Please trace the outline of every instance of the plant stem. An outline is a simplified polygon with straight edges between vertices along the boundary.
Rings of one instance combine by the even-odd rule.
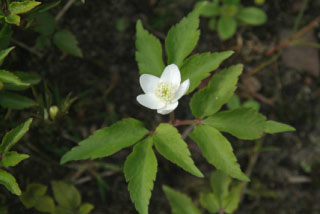
[[[294,27],[293,30],[294,33],[298,30],[299,26],[305,10],[308,3],[308,0],[303,0],[303,2],[301,8],[297,17],[295,21]]]
[[[169,121],[169,123],[172,124],[176,123],[175,122],[175,116],[174,112],[171,112],[169,118],[170,116]]]
[[[62,18],[67,11],[72,5],[75,1],[76,0],[69,0],[64,6],[58,14],[56,15],[55,20],[58,21]]]
[[[40,58],[42,58],[43,55],[39,52],[34,49],[35,48],[30,47],[23,43],[17,40],[13,39],[11,39],[12,43],[16,45],[21,47],[22,48],[34,54]]]
[[[194,120],[177,120],[174,122],[174,126],[189,125],[198,125],[202,124],[202,121],[200,119],[196,119]]]

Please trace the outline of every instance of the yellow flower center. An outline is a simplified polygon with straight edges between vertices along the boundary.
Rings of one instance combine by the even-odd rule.
[[[171,84],[165,82],[160,82],[155,90],[155,94],[158,98],[166,103],[170,102],[173,99],[174,95],[174,91]]]

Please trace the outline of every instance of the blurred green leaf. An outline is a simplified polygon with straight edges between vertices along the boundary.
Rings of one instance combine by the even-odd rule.
[[[3,155],[9,151],[11,147],[15,145],[25,134],[29,129],[30,126],[32,122],[32,117],[25,122],[14,129],[13,129],[7,133],[5,135],[2,140],[2,142],[0,146],[0,154]]]
[[[239,184],[233,187],[232,188],[230,192],[224,200],[223,203],[223,207],[226,213],[233,213],[238,207],[240,201],[241,193],[243,185],[244,184],[240,183]]]
[[[59,1],[48,3],[41,3],[43,4],[35,8],[32,12],[33,13],[41,13],[46,12],[46,11],[51,9],[55,7],[61,3],[61,1],[59,0]]]
[[[13,32],[10,25],[8,24],[4,24],[1,29],[0,32],[0,49],[4,49],[8,47],[10,43],[12,34]],[[0,64],[1,66],[1,62]]]
[[[197,125],[194,129],[190,135],[191,139],[195,141],[199,146],[202,152],[203,156],[207,159],[210,164],[223,171],[232,177],[245,181],[249,181],[249,178],[242,172],[238,163],[235,155],[234,155],[232,147],[230,143],[219,131],[212,127],[207,125]]]
[[[240,99],[236,94],[234,94],[227,103],[227,106],[229,110],[233,110],[240,107],[241,106]]]
[[[11,14],[5,17],[5,21],[10,24],[14,24],[18,26],[20,25],[20,17],[19,15]]]
[[[137,210],[141,214],[148,214],[148,207],[152,189],[154,185],[154,181],[156,177],[157,169],[157,161],[156,157],[152,148],[153,144],[151,136],[135,145],[131,154],[127,158],[125,162],[124,171],[126,180],[129,184],[128,183],[128,187],[130,194],[131,199],[134,203]]]
[[[200,193],[200,200],[201,206],[207,210],[211,213],[216,213],[219,211],[220,205],[219,207],[219,202],[216,196],[212,193]]]
[[[29,158],[29,155],[25,154],[20,154],[14,151],[12,152],[8,152],[4,154],[0,163],[0,166],[7,168],[13,166],[15,166],[23,160]]]
[[[19,86],[29,86],[29,83],[22,82],[19,77],[17,77],[14,73],[6,71],[7,70],[0,70],[0,81],[2,81],[4,83],[9,83]]]
[[[238,64],[225,69],[220,72],[215,74],[211,80],[206,88],[202,89],[194,94],[190,102],[190,105],[193,115],[198,118],[202,118],[213,114],[220,110],[221,107],[231,98],[234,93],[236,89],[236,85],[238,81],[238,78],[242,71],[243,65]]]
[[[237,28],[237,24],[236,20],[232,17],[221,17],[218,19],[217,30],[220,38],[224,40],[231,38],[235,33]]]
[[[35,46],[37,50],[41,50],[46,48],[50,48],[52,45],[51,41],[49,37],[45,35],[39,35],[36,40],[36,42]]]
[[[215,18],[211,18],[208,23],[208,28],[213,31],[216,30],[217,26],[217,19]]]
[[[32,184],[28,184],[27,187],[26,191],[24,191],[20,197],[20,199],[24,206],[28,209],[29,209],[35,206],[38,202],[37,203],[38,198],[44,196],[47,190],[47,186],[41,184],[35,183],[30,183]]]
[[[271,134],[290,131],[295,131],[295,128],[289,125],[282,123],[270,120],[268,120],[267,122],[266,120],[265,127],[265,132]]]
[[[15,93],[7,92],[0,92],[0,106],[4,108],[16,109],[20,109],[29,108],[37,105],[37,103],[33,100],[29,98]]]
[[[241,108],[243,107],[232,110],[224,111],[215,114],[211,116],[204,120],[204,124],[207,124],[223,132],[227,132],[240,139],[249,140],[257,139],[261,137],[265,128],[266,117],[255,110],[250,108]]]
[[[258,102],[254,100],[249,100],[245,102],[242,104],[242,107],[251,108],[257,111],[259,111],[260,107],[260,106],[259,102]]]
[[[55,209],[55,205],[53,199],[51,197],[47,196],[38,196],[36,200],[35,201],[35,206],[34,204],[35,209],[42,212],[46,212],[53,213]]]
[[[191,157],[191,155],[187,145],[182,138],[180,134],[176,128],[171,125],[167,123],[162,123],[156,128],[155,133],[152,137],[156,148],[159,153],[167,159],[172,162],[176,164],[188,172],[198,177],[203,177],[203,175],[199,169],[195,165]]]
[[[193,91],[201,82],[204,79],[210,75],[210,72],[215,70],[219,67],[222,62],[233,54],[233,51],[223,51],[225,52],[211,53],[195,54],[184,61],[183,65],[181,68],[181,75],[182,81],[187,80],[185,79],[190,79],[190,86],[188,92],[189,93]]]
[[[199,209],[198,208],[194,206],[191,199],[186,195],[179,192],[167,186],[163,185],[162,188],[165,193],[166,196],[170,203],[172,212],[170,213],[175,214],[199,214],[201,213]]]
[[[60,206],[71,209],[75,209],[80,206],[81,202],[81,196],[78,190],[72,185],[68,184],[64,182],[58,181],[52,181],[51,183],[54,196],[55,200],[57,201]]]
[[[220,170],[215,170],[217,171],[213,172],[210,178],[210,183],[213,190],[213,192],[218,201],[219,207],[219,208],[222,207],[223,200],[229,193],[229,186],[232,180],[226,173]]]
[[[0,51],[0,65],[3,61],[8,55],[15,47],[11,47]]]
[[[26,0],[28,1],[14,1],[9,4],[9,9],[10,13],[14,15],[16,14],[20,14],[25,13],[31,10],[40,4],[41,4],[41,2]]]
[[[160,41],[154,36],[144,29],[140,20],[138,20],[136,26],[136,61],[138,62],[139,70],[140,74],[149,74],[154,75],[160,77],[165,67],[163,62],[162,55],[162,47]]]
[[[89,214],[91,210],[92,211],[94,207],[92,204],[88,203],[85,203],[81,205],[79,210],[79,214]]]
[[[246,7],[241,9],[237,16],[237,18],[246,24],[253,25],[260,25],[264,24],[267,20],[267,16],[266,13],[262,10],[258,8],[254,7]]]
[[[45,12],[46,13],[38,13],[32,16],[35,19],[36,23],[34,29],[37,32],[43,35],[48,35],[46,36],[53,34],[56,28],[56,22],[53,16],[49,13]]]
[[[1,169],[0,170],[0,184],[4,185],[10,192],[16,195],[20,195],[21,193],[21,191],[17,183],[15,178],[12,175],[5,171]]]
[[[130,118],[129,119],[125,119],[114,124],[110,127],[106,127],[102,129],[98,130],[92,135],[88,138],[80,142],[78,146],[75,147],[64,155],[61,160],[62,164],[72,160],[88,159],[89,158],[93,159],[95,158],[106,157],[115,153],[122,149],[132,145],[144,137],[148,132],[148,130],[144,128],[142,123],[140,121]]]
[[[220,4],[216,2],[218,1],[213,1],[215,2],[209,2],[204,6],[202,6],[202,2],[197,2],[195,6],[195,8],[201,7],[200,11],[200,15],[204,17],[208,17],[217,16],[220,14],[219,5]]]
[[[81,57],[83,56],[82,53],[81,49],[78,46],[78,42],[76,38],[70,31],[66,30],[62,30],[55,33],[53,39],[54,44],[62,51],[68,54],[75,55],[73,56]]]

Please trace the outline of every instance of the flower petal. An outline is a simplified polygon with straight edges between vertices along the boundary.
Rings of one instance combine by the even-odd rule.
[[[188,79],[184,81],[180,86],[174,97],[173,102],[178,100],[188,91],[190,84],[190,80]]]
[[[175,64],[171,64],[167,66],[166,67],[163,72],[160,78],[162,80],[160,81],[171,83],[174,90],[178,90],[181,81],[181,77],[179,68]]]
[[[149,74],[144,74],[140,76],[140,84],[142,89],[146,94],[149,93],[154,93],[155,90],[160,80],[161,79],[157,77]]]
[[[137,101],[142,105],[148,108],[153,109],[159,109],[164,107],[165,105],[165,103],[160,100],[153,94],[144,94],[137,96]]]
[[[163,115],[171,113],[174,109],[176,109],[178,105],[178,101],[171,103],[165,105],[164,107],[157,110],[158,113]]]

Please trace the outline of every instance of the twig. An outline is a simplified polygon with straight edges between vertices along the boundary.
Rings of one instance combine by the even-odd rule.
[[[273,56],[269,59],[257,66],[252,70],[250,72],[246,73],[246,76],[252,76],[267,66],[271,64],[277,60],[281,55],[281,54],[280,50],[276,55]]]
[[[57,21],[59,21],[64,15],[67,11],[72,5],[75,1],[76,0],[69,0],[59,12],[56,16],[55,19]]]
[[[12,38],[11,40],[12,42],[13,43],[18,46],[24,49],[25,49],[30,52],[34,54],[40,58],[42,58],[43,54],[35,50],[34,48],[30,47],[27,45],[19,41]]]
[[[185,140],[188,136],[189,134],[193,129],[195,125],[190,125],[192,126],[189,126],[184,130],[182,134],[182,138]]]
[[[316,18],[306,26],[304,27],[296,33],[292,35],[289,39],[282,42],[280,44],[273,48],[268,51],[267,51],[266,55],[269,56],[273,55],[274,54],[280,50],[288,46],[289,46],[292,41],[301,37],[318,25],[318,24],[320,21],[320,16],[319,16]]]

